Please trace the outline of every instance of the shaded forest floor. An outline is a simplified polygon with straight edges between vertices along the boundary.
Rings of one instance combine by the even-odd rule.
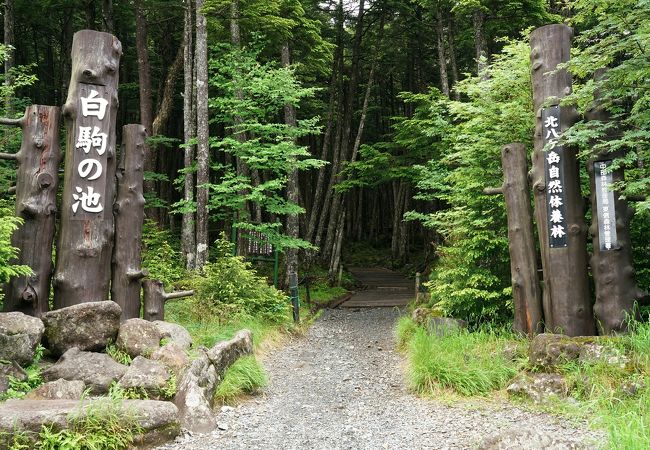
[[[223,407],[218,417],[219,428],[210,434],[186,436],[161,448],[190,450],[211,448],[254,449],[375,449],[379,448],[404,449],[450,449],[473,448],[487,435],[512,428],[535,430],[569,440],[588,443],[603,440],[603,436],[588,430],[585,424],[570,424],[566,420],[542,413],[528,411],[504,402],[453,402],[417,398],[408,391],[404,381],[402,357],[395,351],[394,324],[403,311],[396,308],[370,308],[364,309],[326,310],[308,331],[306,337],[297,339],[271,353],[263,363],[271,381],[262,394],[236,407]]]

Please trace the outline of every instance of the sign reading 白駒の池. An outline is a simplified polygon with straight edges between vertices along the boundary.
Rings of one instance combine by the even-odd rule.
[[[71,206],[72,210],[71,219],[86,219],[94,217],[101,218],[107,206],[110,210],[113,205],[106,205],[106,167],[109,154],[114,154],[114,149],[108,147],[109,142],[108,134],[113,127],[110,114],[110,98],[99,85],[81,84],[79,91],[79,100],[76,124],[74,130],[74,152],[72,178]]]

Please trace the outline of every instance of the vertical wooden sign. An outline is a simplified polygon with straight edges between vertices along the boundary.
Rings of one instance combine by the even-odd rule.
[[[111,34],[88,30],[76,32],[73,39],[71,80],[67,100],[63,110],[67,132],[64,187],[62,199],[61,228],[57,249],[56,271],[53,282],[55,309],[85,302],[108,300],[114,228],[114,223],[112,211],[115,193],[116,147],[116,116],[118,104],[117,94],[119,63],[122,52],[119,40]]]
[[[534,108],[536,115],[535,150],[533,156],[532,182],[535,200],[535,212],[544,274],[543,297],[545,324],[547,330],[572,335],[593,335],[595,331],[587,271],[586,228],[584,217],[584,207],[580,189],[579,167],[574,149],[567,147],[555,152],[554,141],[576,121],[577,115],[574,109],[557,106],[562,98],[571,93],[572,76],[564,69],[557,70],[557,65],[569,61],[572,35],[572,30],[565,25],[555,24],[538,28],[530,34]]]

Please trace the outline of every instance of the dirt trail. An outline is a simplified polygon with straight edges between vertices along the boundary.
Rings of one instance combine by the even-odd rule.
[[[191,450],[226,449],[472,449],[488,434],[510,428],[527,428],[555,434],[566,439],[590,442],[600,436],[549,415],[525,411],[508,404],[477,407],[450,406],[431,400],[418,399],[406,390],[401,369],[403,362],[394,349],[394,323],[401,312],[396,308],[362,308],[356,309],[328,310],[309,330],[306,337],[291,342],[268,357],[264,363],[270,382],[263,395],[234,408],[223,408],[218,417],[220,428],[209,434],[186,436],[162,448]]]

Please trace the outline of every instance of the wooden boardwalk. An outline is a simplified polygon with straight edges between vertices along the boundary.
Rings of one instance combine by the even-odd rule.
[[[348,269],[358,282],[363,285],[365,289],[359,291],[348,300],[341,305],[341,307],[348,308],[385,307],[405,306],[415,298],[415,290],[414,281],[410,280],[401,274],[385,268],[355,268]]]

